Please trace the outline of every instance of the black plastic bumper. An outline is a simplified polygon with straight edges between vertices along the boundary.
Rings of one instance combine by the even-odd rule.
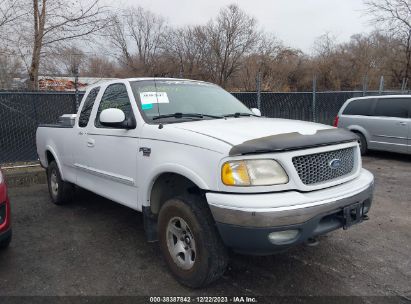
[[[234,251],[245,254],[258,255],[268,255],[283,251],[316,237],[341,228],[348,228],[347,222],[344,216],[344,208],[340,208],[333,211],[321,214],[301,224],[260,228],[254,227],[237,226],[223,223],[216,223],[222,239],[226,246],[232,248]],[[284,231],[287,230],[298,230],[299,232],[296,238],[284,244],[279,245],[271,243],[268,237],[269,234],[276,231]],[[367,214],[373,201],[369,199],[364,202],[363,214],[357,223],[359,223],[368,218]]]

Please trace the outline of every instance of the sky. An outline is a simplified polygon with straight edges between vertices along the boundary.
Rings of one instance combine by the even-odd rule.
[[[238,4],[243,10],[258,20],[260,26],[264,31],[272,33],[288,46],[300,49],[308,53],[312,52],[315,38],[329,32],[339,42],[348,41],[353,34],[370,32],[372,28],[363,12],[363,0],[121,0],[116,2],[110,1],[112,5],[116,3],[122,7],[130,5],[135,6],[141,6],[165,17],[171,25],[205,24],[211,18],[217,15],[221,7],[234,3]]]

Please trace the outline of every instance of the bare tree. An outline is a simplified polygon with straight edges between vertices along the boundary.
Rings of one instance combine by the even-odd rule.
[[[155,63],[155,59],[160,51],[165,32],[167,27],[164,18],[142,8],[129,8],[112,17],[113,25],[110,31],[110,35],[112,43],[120,53],[119,60],[135,72],[144,74],[153,73]]]
[[[127,17],[127,22],[131,38],[132,38],[137,49],[138,59],[145,68],[152,62],[160,48],[165,28],[165,22],[163,18],[143,9],[144,8],[139,7],[136,9],[132,9],[130,14]]]
[[[241,60],[243,56],[251,52],[259,39],[259,34],[256,28],[256,20],[249,16],[236,5],[231,5],[222,9],[216,19],[209,22],[205,29],[206,45],[209,49],[210,55],[208,65],[210,69],[210,74],[218,84],[226,88],[229,78],[241,67]]]
[[[231,89],[254,90],[257,75],[261,76],[263,90],[295,91],[309,89],[312,84],[312,75],[317,72],[319,89],[348,89],[361,88],[364,74],[368,76],[370,84],[377,85],[379,75],[386,75],[386,84],[398,87],[398,83],[411,76],[411,53],[410,0],[366,0],[367,11],[380,30],[368,35],[355,35],[348,42],[338,43],[329,35],[325,35],[316,41],[312,57],[283,45],[274,38],[258,30],[256,20],[233,4],[220,10],[219,14],[205,25],[194,25],[181,28],[170,28],[164,18],[140,7],[116,11],[110,18],[101,3],[106,0],[73,0],[69,3],[62,0],[0,0],[0,36],[3,32],[1,51],[3,66],[11,57],[14,61],[7,65],[7,72],[24,63],[28,72],[32,89],[37,89],[39,72],[62,74],[71,74],[79,68],[84,57],[89,63],[80,73],[103,77],[108,72],[113,77],[157,75],[186,77],[212,81]],[[97,42],[92,38],[101,33],[106,39],[95,50],[97,54],[87,55]],[[110,49],[103,51],[115,56],[116,61],[102,55],[102,50],[109,45]],[[107,31],[99,32],[107,26]],[[3,84],[11,82],[3,80]],[[24,60],[17,60],[19,56]]]
[[[12,86],[13,78],[17,78],[20,76],[21,68],[22,68],[21,63],[16,56],[5,54],[1,54],[1,51],[0,53],[0,89],[8,89]]]
[[[325,33],[319,37],[315,40],[313,49],[314,49],[315,58],[313,59],[314,63],[314,67],[313,74],[316,74],[317,80],[317,85],[319,89],[332,90],[341,90],[340,69],[338,65],[341,61],[339,59],[338,53],[338,49],[339,45],[337,43],[336,38],[328,33]]]
[[[238,78],[242,84],[242,90],[248,91],[252,91],[256,89],[256,80],[259,74],[261,77],[261,81],[262,89],[265,90],[271,88],[272,80],[272,69],[275,60],[279,54],[283,49],[282,43],[273,35],[262,34],[255,48],[254,52],[249,55],[245,56],[240,67],[241,73],[239,73]]]
[[[20,53],[24,56],[29,52],[31,53],[29,61],[27,65],[31,89],[37,89],[39,70],[42,56],[45,55],[47,50],[68,45],[78,39],[85,39],[97,33],[108,24],[105,7],[101,5],[100,0],[82,1],[84,0],[72,0],[69,4],[65,1],[59,0],[23,0],[29,17],[22,21],[20,25],[20,34],[16,40],[19,47]]]
[[[56,75],[74,76],[79,74],[82,66],[85,62],[86,56],[82,50],[75,46],[65,46],[53,48],[53,51],[47,52],[47,59],[42,64],[42,71],[48,73]]]
[[[108,77],[112,78],[117,77],[117,71],[118,67],[113,62],[108,59],[104,57],[101,57],[94,55],[87,57],[85,69],[82,71],[82,75],[90,77],[102,77],[100,78]],[[121,73],[119,76],[122,77]]]
[[[203,67],[206,55],[206,50],[204,47],[204,43],[203,26],[190,26],[188,27],[168,30],[162,45],[163,53],[167,58],[175,67],[175,69],[171,68],[171,74],[181,77],[200,78],[206,79],[207,75],[204,74]]]
[[[0,0],[0,28],[1,28],[9,24],[10,24],[22,16],[22,13],[20,9],[19,0]]]
[[[13,78],[16,78],[20,76],[22,65],[19,56],[15,54],[13,50],[10,46],[10,33],[13,32],[13,24],[19,20],[24,15],[24,11],[21,10],[20,0],[0,0],[0,39],[1,43],[0,48],[0,86],[2,89],[7,88],[12,85]]]
[[[411,73],[411,0],[365,0],[366,9],[366,13],[372,17],[372,21],[378,26],[381,31],[387,33],[397,40],[401,42],[401,46],[403,50],[403,54],[402,57],[404,61],[404,67],[398,80],[402,82],[401,78],[408,79]]]
[[[112,25],[110,28],[110,32],[109,34],[112,45],[121,53],[117,57],[121,64],[130,68],[135,69],[132,55],[129,46],[128,31],[127,26],[123,20],[120,15],[113,15],[112,18]]]

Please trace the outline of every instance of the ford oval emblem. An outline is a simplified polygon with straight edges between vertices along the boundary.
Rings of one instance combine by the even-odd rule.
[[[330,161],[329,162],[328,164],[331,169],[337,169],[341,167],[342,163],[340,159],[334,159]]]

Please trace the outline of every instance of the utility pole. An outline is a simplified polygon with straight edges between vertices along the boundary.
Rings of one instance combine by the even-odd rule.
[[[82,55],[80,54],[70,54],[71,60],[71,71],[74,76],[75,96],[75,103],[76,111],[77,111],[80,105],[79,95],[79,91],[78,87],[79,83],[78,81],[79,75],[79,68],[81,61],[80,56]]]

